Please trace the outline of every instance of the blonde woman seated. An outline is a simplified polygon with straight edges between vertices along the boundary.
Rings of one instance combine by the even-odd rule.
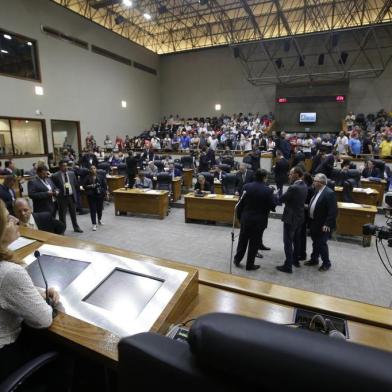
[[[8,250],[8,246],[19,237],[19,228],[17,224],[17,219],[9,215],[4,203],[0,200],[0,365],[0,380],[2,380],[13,371],[31,359],[32,354],[29,354],[33,341],[24,339],[20,335],[22,322],[33,328],[48,328],[52,323],[52,308],[45,302],[44,297],[36,288],[26,270],[13,259],[13,253]],[[53,288],[49,288],[48,294],[56,305],[59,300],[59,295]]]

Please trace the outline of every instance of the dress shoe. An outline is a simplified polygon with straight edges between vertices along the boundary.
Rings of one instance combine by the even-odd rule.
[[[322,265],[319,269],[319,271],[323,272],[328,271],[331,267],[331,265]]]
[[[305,261],[307,257],[306,254],[305,256],[301,256],[299,259],[299,261]]]
[[[263,244],[262,244],[259,249],[261,250],[268,251],[272,249],[268,247],[267,247]]]
[[[300,268],[301,266],[302,265],[298,262],[293,262],[293,264],[291,264],[297,268]]]
[[[253,264],[255,265],[247,266],[246,269],[247,271],[256,270],[260,268],[260,265],[259,265]]]
[[[83,233],[83,231],[78,227],[74,229],[74,232],[81,233]]]
[[[312,261],[313,260],[309,260],[305,262],[304,265],[309,266],[314,266],[318,265],[318,262]]]
[[[240,265],[241,261],[235,260],[234,259],[234,264],[236,267],[240,267]]]
[[[263,258],[263,256],[259,251],[256,255],[257,258]]]
[[[292,273],[292,269],[291,269],[284,265],[280,266],[278,266],[275,268],[279,271],[287,273]]]

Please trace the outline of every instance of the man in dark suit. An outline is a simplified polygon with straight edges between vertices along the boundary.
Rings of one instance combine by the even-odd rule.
[[[50,212],[44,212],[32,213],[31,209],[26,199],[22,198],[18,198],[15,202],[15,215],[19,220],[19,225],[30,228],[49,232],[57,234],[63,235],[65,230],[65,225],[58,220],[53,218]]]
[[[148,147],[143,150],[142,155],[141,157],[142,161],[146,161],[149,162],[154,160],[154,150]]]
[[[318,271],[325,271],[329,270],[331,266],[331,262],[329,258],[329,252],[327,242],[331,235],[331,233],[336,226],[337,204],[335,192],[326,186],[327,182],[327,177],[323,174],[319,173],[314,177],[313,184],[315,189],[315,193],[310,202],[308,207],[310,222],[310,233],[313,244],[313,250],[311,258],[309,261],[305,262],[305,265],[310,266],[318,265],[319,260],[319,256],[321,256],[322,264]]]
[[[48,176],[49,172],[47,166],[38,166],[37,171],[36,177],[28,182],[28,196],[32,199],[33,203],[33,208],[34,212],[50,212],[54,218],[56,216],[57,206],[55,202],[55,198],[59,192],[55,187],[52,181]]]
[[[368,160],[365,165],[365,167],[362,172],[361,176],[365,178],[370,178],[368,177],[376,178],[380,178],[380,180],[383,176],[379,168],[377,168],[372,160]]]
[[[77,203],[77,192],[78,184],[75,175],[72,171],[67,171],[67,163],[63,160],[59,162],[59,171],[52,175],[52,180],[54,184],[59,191],[57,198],[59,211],[59,217],[60,221],[66,225],[66,213],[68,209],[70,214],[70,215],[74,231],[80,233],[84,232],[80,228],[77,222],[76,214],[75,203]]]
[[[300,267],[299,259],[300,237],[301,228],[305,218],[304,208],[308,190],[306,184],[302,179],[303,175],[302,169],[296,166],[290,170],[289,177],[291,184],[287,190],[282,196],[280,200],[285,204],[282,220],[284,222],[283,229],[284,229],[283,236],[285,256],[286,258],[284,264],[276,267],[280,272],[292,273],[292,265]]]
[[[128,152],[128,156],[126,159],[126,165],[127,179],[128,187],[132,189],[135,183],[135,179],[138,173],[138,161],[131,150]]]
[[[288,163],[287,159],[285,159],[281,151],[277,149],[276,154],[276,162],[274,167],[275,179],[276,184],[278,191],[278,197],[281,198],[283,193],[283,185],[288,182],[289,163]]]
[[[16,197],[14,187],[16,183],[16,178],[12,175],[5,175],[3,184],[0,184],[0,199],[3,200],[9,213],[13,215],[14,204]]]
[[[240,234],[236,254],[234,257],[234,263],[238,268],[248,247],[246,270],[255,270],[261,267],[254,263],[257,252],[260,246],[262,233],[267,226],[269,213],[270,211],[275,209],[276,201],[272,189],[267,186],[264,182],[267,176],[267,171],[259,168],[255,173],[255,181],[244,185],[243,190],[243,196],[237,208],[237,215],[241,223]]]
[[[235,194],[239,196],[242,192],[243,186],[248,183],[252,182],[254,178],[254,173],[252,170],[248,169],[248,165],[245,163],[241,163],[239,167],[239,171],[237,173],[236,186],[236,190]]]
[[[90,151],[82,155],[80,162],[80,166],[84,168],[88,168],[89,169],[92,165],[96,167],[97,167],[98,163],[98,160],[95,154],[91,151]]]

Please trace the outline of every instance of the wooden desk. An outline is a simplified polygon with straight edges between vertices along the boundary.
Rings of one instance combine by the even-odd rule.
[[[118,167],[114,166],[110,167],[110,174],[114,176],[114,175],[118,175]]]
[[[371,181],[367,179],[363,178],[361,178],[360,185],[364,188],[369,188],[377,190],[379,192],[378,199],[378,205],[380,206],[382,203],[384,198],[384,194],[387,182],[385,181],[387,180],[382,180],[379,182]]]
[[[170,317],[174,322],[181,322],[211,312],[227,312],[259,318],[278,323],[290,323],[293,319],[294,305],[323,313],[327,312],[347,319],[351,342],[358,343],[385,350],[392,351],[392,309],[381,307],[287,287],[201,268],[197,268],[199,272],[199,294],[182,312],[178,312]],[[117,349],[118,337],[104,330],[76,319],[60,313],[50,328],[51,332],[65,341],[96,354],[102,360],[108,360],[112,363],[117,361]],[[102,245],[21,227],[20,230],[22,235],[39,241],[15,252],[15,257],[18,261],[31,253],[43,243],[109,253],[130,258],[137,260],[189,271],[190,267],[182,264]]]
[[[203,197],[198,197],[194,196],[194,193],[188,193],[185,197],[185,220],[187,223],[190,219],[210,221],[232,224],[235,206],[238,201],[238,196],[226,197],[223,195],[217,195],[210,197],[207,195]]]
[[[125,176],[119,175],[107,175],[106,178],[109,192],[112,193],[113,193],[114,190],[124,187],[125,183]]]
[[[181,181],[182,181],[181,177],[176,177],[172,179],[172,190],[173,200],[174,202],[180,200],[181,198]]]
[[[374,189],[371,189],[371,193],[365,193],[360,190],[364,188],[354,188],[352,195],[354,203],[377,206],[378,202],[379,194],[379,192]],[[343,201],[343,187],[340,187],[336,186],[335,188],[335,192],[338,201]]]
[[[341,234],[355,236],[361,236],[363,239],[363,246],[370,246],[371,240],[371,236],[364,236],[362,233],[362,229],[363,225],[369,223],[374,224],[375,216],[377,212],[377,207],[368,205],[369,206],[361,205],[353,208],[346,206],[350,204],[353,206],[356,204],[352,203],[346,203],[338,202],[338,210],[336,234]]]
[[[223,190],[223,186],[222,183],[216,180],[215,182],[214,180],[214,189],[216,194],[222,195],[224,194]]]
[[[164,219],[168,213],[169,203],[169,191],[155,190],[148,192],[138,189],[130,189],[120,188],[113,192],[114,197],[115,215],[124,212],[139,213],[157,215],[162,219]]]
[[[194,170],[192,169],[183,169],[183,186],[187,189],[193,188],[192,187],[192,183]]]

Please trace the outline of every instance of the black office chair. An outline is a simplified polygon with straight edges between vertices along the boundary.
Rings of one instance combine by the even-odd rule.
[[[199,174],[204,176],[206,181],[210,184],[211,189],[211,193],[215,193],[214,190],[214,175],[209,172],[201,172]]]
[[[48,352],[37,357],[29,361],[25,364],[15,371],[4,380],[0,381],[0,392],[12,392],[20,390],[24,390],[23,387],[33,376],[37,376],[37,373],[41,371],[43,372],[47,366],[51,364],[58,358],[59,354],[55,352]],[[45,378],[43,375],[42,380],[42,384],[44,384]]]
[[[110,171],[110,164],[107,162],[100,162],[102,163],[98,163],[97,168],[98,169],[103,170],[107,173],[111,172]]]
[[[126,165],[125,163],[121,163],[117,166],[118,170],[118,174],[121,175],[126,175],[127,171]]]
[[[230,173],[231,169],[231,166],[227,164],[221,164],[220,163],[219,168],[226,173]]]
[[[328,187],[334,191],[335,186],[336,184],[334,183],[336,182],[329,179],[327,179],[327,185],[326,183],[327,187]]]
[[[222,178],[222,189],[224,194],[233,195],[234,195],[236,191],[236,187],[237,175],[234,173],[229,173]]]
[[[164,172],[164,163],[165,162],[161,161],[156,160],[155,162],[154,160],[154,165],[157,167],[158,171],[158,173]]]
[[[392,391],[391,353],[337,339],[317,332],[270,323],[265,321],[232,314],[216,313],[199,317],[192,325],[187,342],[178,341],[152,332],[138,334],[122,339],[119,344],[118,384],[119,392],[126,392],[137,390],[169,389],[173,391],[199,392],[204,391],[279,391],[302,390],[305,382],[309,389],[314,388],[321,391],[346,390],[357,390],[362,392],[385,391]]]
[[[361,173],[359,170],[355,169],[349,169],[347,173],[347,177],[348,179],[352,179],[355,181],[352,183],[354,187],[359,187],[361,175]]]
[[[234,158],[222,158],[221,160],[221,164],[229,165],[231,169],[233,169],[235,164],[234,162]]]
[[[158,173],[156,177],[157,179],[156,185],[156,189],[161,190],[166,190],[171,191],[171,188],[172,176],[168,173],[161,172],[163,173]]]
[[[174,167],[178,169],[178,171],[179,169],[182,175],[183,167],[181,163],[179,163],[175,162],[174,165]]]
[[[375,167],[379,169],[382,174],[384,173],[385,169],[385,162],[383,160],[379,159],[374,159],[373,162]]]
[[[352,203],[354,202],[353,197],[353,190],[355,181],[352,179],[348,179],[343,182],[343,193],[342,198],[343,196],[343,202]]]
[[[181,163],[183,167],[188,169],[193,168],[193,157],[189,156],[182,156],[181,159]]]
[[[247,167],[250,168],[252,167],[252,158],[249,156],[245,156],[243,159],[243,163],[245,163],[249,166]]]

